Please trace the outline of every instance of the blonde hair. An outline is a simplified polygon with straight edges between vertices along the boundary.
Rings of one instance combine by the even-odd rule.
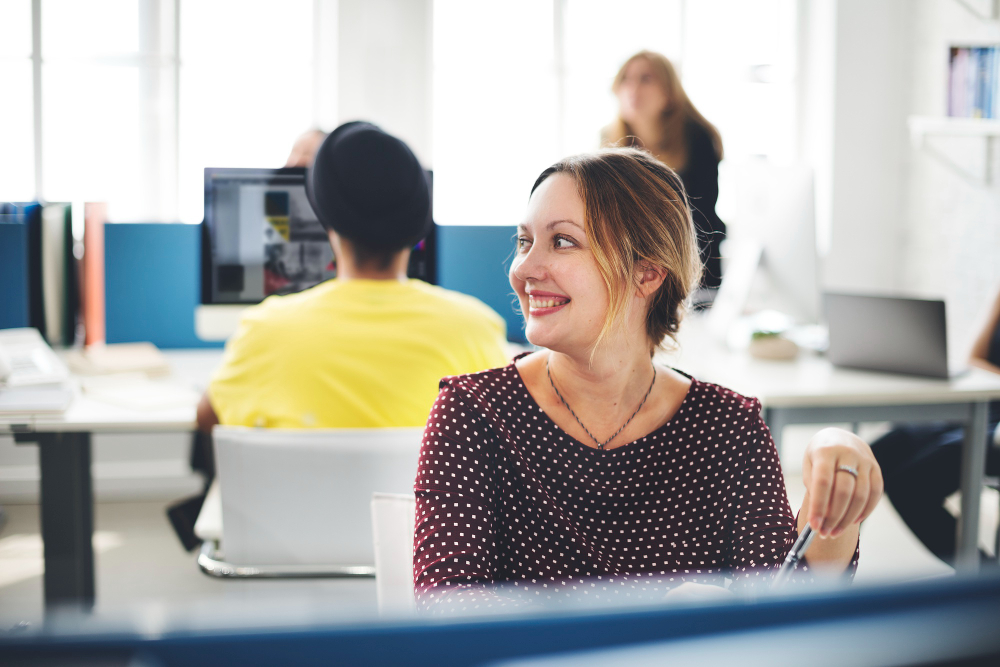
[[[699,125],[708,133],[719,161],[724,156],[720,132],[695,108],[684,90],[676,70],[668,58],[657,52],[643,50],[630,57],[622,66],[616,75],[612,84],[612,91],[617,95],[629,65],[638,59],[642,59],[649,63],[653,73],[667,94],[668,104],[662,115],[662,136],[660,145],[644,147],[678,171],[685,166],[688,158],[688,148],[684,134],[685,125],[690,121]],[[619,115],[615,120],[602,131],[602,144],[630,146],[639,145],[632,129]]]
[[[584,228],[609,295],[609,307],[597,343],[601,343],[618,327],[623,326],[632,294],[638,285],[636,275],[647,266],[664,269],[667,277],[652,297],[644,320],[651,353],[668,338],[675,340],[688,295],[699,282],[702,269],[692,218],[682,182],[675,172],[646,151],[634,148],[610,148],[563,159],[542,172],[532,188],[532,194],[551,174],[564,173],[573,177],[585,207]]]

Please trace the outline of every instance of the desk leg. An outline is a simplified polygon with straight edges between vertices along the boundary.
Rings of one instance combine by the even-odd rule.
[[[971,404],[970,417],[965,432],[961,472],[961,512],[956,543],[956,569],[962,572],[977,572],[979,567],[978,534],[980,511],[980,501],[985,465],[988,412],[988,404],[984,402]]]
[[[41,526],[44,545],[44,595],[47,608],[60,604],[75,604],[87,609],[93,606],[95,594],[94,560],[92,543],[93,527],[93,501],[91,475],[90,433],[38,433],[37,437],[41,475]]]
[[[770,432],[780,459],[782,435],[786,420],[785,412],[778,408],[771,408],[765,407],[762,411],[762,417]]]

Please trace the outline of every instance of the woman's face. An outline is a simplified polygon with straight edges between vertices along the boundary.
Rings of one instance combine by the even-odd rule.
[[[585,208],[574,179],[569,175],[557,173],[546,179],[536,190],[530,199],[525,219],[518,229],[517,250],[509,275],[510,282],[518,297],[526,323],[526,335],[531,344],[566,353],[589,351],[600,333],[609,304],[609,296],[584,230]]]
[[[626,66],[625,73],[617,91],[620,115],[624,121],[631,124],[652,122],[661,116],[670,102],[667,92],[653,72],[651,63],[644,58],[640,57],[635,59]]]

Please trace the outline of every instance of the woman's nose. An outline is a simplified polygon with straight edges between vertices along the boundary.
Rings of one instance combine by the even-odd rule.
[[[545,276],[545,262],[541,256],[541,252],[532,247],[525,253],[518,255],[514,260],[512,264],[511,272],[514,277],[523,282],[530,280],[539,280]]]

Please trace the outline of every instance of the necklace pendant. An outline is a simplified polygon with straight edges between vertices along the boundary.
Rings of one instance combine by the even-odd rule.
[[[574,418],[580,426],[597,445],[597,450],[604,451],[607,444],[614,440],[628,425],[639,412],[645,403],[649,396],[655,383],[656,377],[656,369],[655,365],[652,366],[653,376],[648,389],[638,407],[626,421],[606,442],[602,443],[590,432],[572,409],[566,400],[559,391],[552,379],[549,367],[549,358],[546,358],[546,364],[545,369],[550,385],[562,403]]]

